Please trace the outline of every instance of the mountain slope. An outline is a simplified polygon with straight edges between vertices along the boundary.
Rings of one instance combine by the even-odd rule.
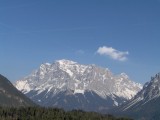
[[[160,72],[153,77],[151,77],[151,81],[146,83],[141,91],[137,93],[137,95],[127,103],[120,108],[119,113],[121,110],[123,114],[128,114],[128,115],[133,117],[137,119],[152,120],[159,120],[160,118],[160,110],[159,112],[160,106]]]
[[[41,65],[39,69],[35,71],[30,75],[21,80],[17,81],[15,85],[17,88],[37,103],[43,106],[63,107],[63,108],[68,110],[73,109],[94,110],[108,109],[114,106],[117,106],[127,100],[132,98],[141,88],[141,85],[130,81],[128,76],[124,73],[117,75],[113,75],[108,69],[99,67],[95,65],[82,65],[72,61],[66,60],[55,61],[53,64],[46,63]],[[94,109],[90,105],[97,104]],[[98,103],[95,101],[104,101]]]
[[[8,79],[1,75],[0,76],[0,106],[13,107],[28,106],[36,105],[33,102],[28,98],[15,88],[12,84]]]

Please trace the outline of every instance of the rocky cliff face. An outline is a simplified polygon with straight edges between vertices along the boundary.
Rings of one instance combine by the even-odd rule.
[[[117,106],[125,101],[130,99],[141,89],[141,85],[130,80],[128,76],[124,72],[119,75],[113,75],[109,69],[105,68],[99,67],[95,65],[82,65],[72,61],[66,60],[58,60],[52,64],[46,63],[41,65],[39,69],[33,72],[33,73],[21,80],[18,80],[15,84],[16,88],[20,90],[34,101],[39,104],[43,106],[57,107],[61,107],[68,110],[73,109],[81,109],[91,111],[89,110],[96,111],[102,109],[108,109],[114,106]],[[94,108],[94,104],[96,104]]]
[[[153,101],[151,100],[156,99],[160,97],[160,73],[157,74],[153,77],[151,77],[151,81],[146,83],[143,87],[143,89],[139,92],[138,92],[136,96],[126,104],[124,105],[123,110],[124,111],[130,110],[133,109],[139,109],[150,101]]]

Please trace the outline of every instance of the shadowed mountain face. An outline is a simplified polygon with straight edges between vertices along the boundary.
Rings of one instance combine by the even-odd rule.
[[[151,81],[146,83],[143,87],[143,89],[139,92],[138,92],[136,96],[128,102],[122,106],[120,106],[120,108],[117,113],[121,113],[125,115],[128,115],[134,118],[141,120],[159,120],[160,118],[160,72],[153,77],[151,77]]]
[[[80,109],[90,111],[97,111],[110,108],[116,106],[118,106],[129,99],[130,99],[141,89],[141,85],[130,80],[128,76],[124,72],[119,75],[114,75],[106,68],[99,67],[95,65],[82,65],[72,61],[66,60],[60,60],[55,62],[52,64],[46,63],[41,65],[39,69],[38,69],[28,76],[23,79],[16,82],[15,84],[16,88],[20,90],[38,104],[42,106],[53,107],[58,107],[63,108],[67,110],[74,109]]]
[[[26,106],[30,106],[35,105],[32,101],[19,91],[16,89],[8,79],[1,75],[0,76],[0,106],[11,107],[15,107]]]
[[[83,94],[79,93],[74,94],[74,91],[72,90],[68,90],[64,91],[61,91],[57,94],[53,96],[53,93],[49,93],[47,98],[46,100],[46,95],[47,91],[44,91],[39,94],[40,95],[34,96],[33,95],[37,94],[37,92],[35,90],[33,93],[33,91],[26,94],[27,96],[33,96],[32,98],[33,101],[38,101],[37,103],[40,105],[44,106],[49,107],[64,108],[62,109],[69,110],[78,109],[88,111],[94,111],[103,113],[107,111],[111,108],[112,108],[115,103],[115,101],[123,101],[126,99],[122,98],[117,97],[119,96],[114,96],[114,101],[113,98],[110,96],[109,96],[106,98],[105,99],[101,97],[96,93],[93,91],[85,91]]]

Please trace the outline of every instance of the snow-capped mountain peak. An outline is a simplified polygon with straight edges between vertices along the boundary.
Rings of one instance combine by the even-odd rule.
[[[153,77],[151,77],[151,81],[144,84],[143,89],[137,93],[137,94],[133,99],[132,98],[130,102],[123,106],[125,107],[121,108],[125,111],[129,109],[132,109],[137,107],[138,105],[139,107],[144,105],[150,101],[152,101],[152,100],[160,97],[160,73],[157,74]]]
[[[129,79],[129,77],[126,73],[122,72],[124,73],[119,74],[126,79]]]
[[[61,60],[56,60],[56,62],[62,65],[71,65],[76,64],[78,63],[70,60],[63,59]]]
[[[49,101],[54,98],[58,95],[62,94],[75,96],[78,94],[82,95],[87,96],[91,93],[91,96],[96,94],[99,99],[101,99],[105,101],[108,97],[111,98],[112,103],[113,105],[117,105],[121,104],[124,100],[130,99],[141,89],[141,85],[138,84],[130,80],[128,76],[124,73],[123,73],[119,75],[113,75],[109,69],[96,66],[97,65],[83,65],[79,64],[76,62],[68,60],[62,59],[64,60],[60,60],[56,61],[52,64],[46,63],[41,65],[40,68],[35,71],[35,72],[21,80],[17,81],[15,85],[18,89],[24,93],[36,102],[45,106],[47,106]],[[42,96],[43,100],[41,98]],[[41,101],[40,103],[38,102]]]

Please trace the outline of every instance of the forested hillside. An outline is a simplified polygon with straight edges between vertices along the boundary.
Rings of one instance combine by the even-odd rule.
[[[130,120],[132,119],[122,118],[118,118],[114,117],[111,115],[102,115],[97,113],[91,112],[85,112],[76,110],[68,112],[63,111],[65,110],[58,109],[48,108],[30,107],[26,107],[28,108],[0,108],[0,120]]]
[[[9,107],[20,107],[24,106],[22,107],[29,106],[34,106],[37,104],[35,104],[28,98],[14,87],[10,81],[5,77],[0,74],[0,106]]]

